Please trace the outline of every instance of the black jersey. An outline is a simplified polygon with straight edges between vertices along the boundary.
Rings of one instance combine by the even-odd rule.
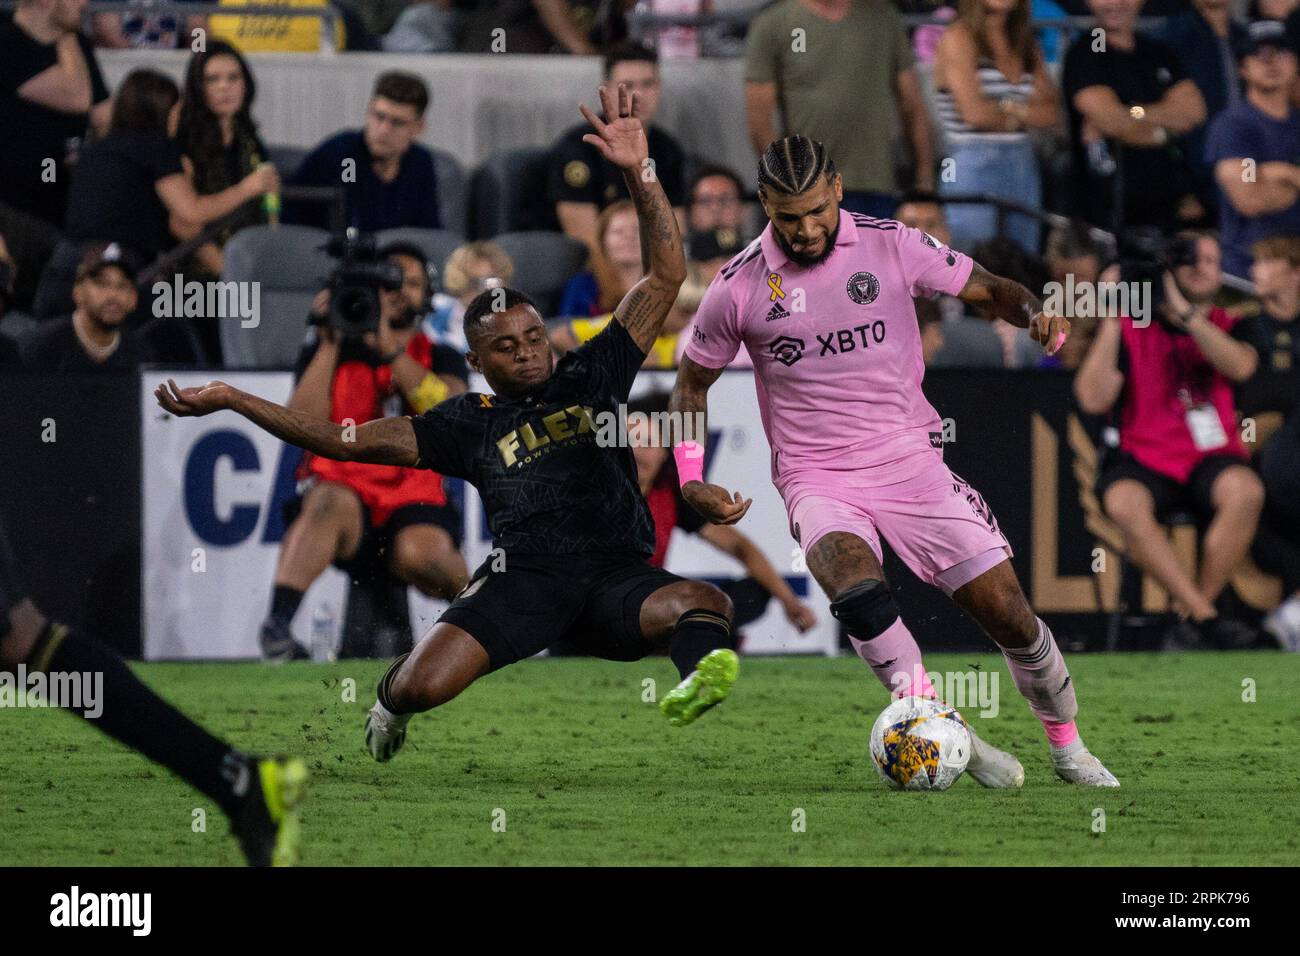
[[[560,359],[551,378],[514,400],[471,392],[452,398],[411,419],[419,448],[419,466],[471,482],[482,496],[495,545],[509,554],[621,553],[648,556],[654,551],[654,525],[638,484],[635,460],[622,432],[617,408],[625,403],[633,380],[646,356],[616,319],[592,339]]]

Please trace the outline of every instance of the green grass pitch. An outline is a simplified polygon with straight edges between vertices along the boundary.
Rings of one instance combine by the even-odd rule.
[[[885,789],[868,760],[868,729],[887,696],[857,658],[746,659],[731,699],[689,728],[671,728],[642,696],[646,677],[663,693],[677,681],[666,658],[627,665],[565,658],[526,662],[487,678],[445,708],[414,719],[406,748],[390,765],[374,764],[362,748],[361,727],[382,663],[346,662],[332,665],[158,664],[137,666],[145,681],[214,731],[251,750],[302,754],[314,775],[304,814],[304,865],[548,864],[553,865],[814,864],[1295,865],[1300,859],[1300,658],[1271,653],[1072,656],[1083,737],[1124,783],[1119,791],[1075,789],[1053,778],[1041,729],[1013,687],[999,656],[932,655],[926,666],[941,673],[978,666],[1000,672],[1000,714],[976,723],[986,739],[1021,756],[1027,780],[1022,792],[989,792],[965,777],[946,793],[896,793]],[[38,709],[0,709],[0,865],[236,865],[242,859],[218,809],[180,781],[67,714]],[[206,832],[195,832],[195,809],[206,810]],[[1243,702],[1243,681],[1254,681],[1255,702]],[[356,681],[356,702],[343,701],[348,679]]]

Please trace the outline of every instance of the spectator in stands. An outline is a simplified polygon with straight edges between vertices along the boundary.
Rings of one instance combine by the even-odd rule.
[[[914,307],[916,312],[922,347],[923,360],[926,367],[930,367],[938,353],[943,349],[945,342],[943,316],[937,301],[930,298],[914,298]]]
[[[1120,527],[1129,557],[1167,589],[1182,619],[1170,630],[1168,647],[1247,647],[1255,638],[1250,628],[1220,619],[1214,602],[1248,554],[1265,498],[1262,483],[1250,468],[1237,425],[1232,385],[1250,378],[1258,364],[1255,351],[1230,335],[1234,321],[1222,308],[1213,306],[1214,277],[1198,248],[1197,261],[1162,274],[1163,298],[1148,326],[1140,327],[1129,317],[1102,316],[1097,337],[1076,376],[1073,390],[1084,413],[1103,415],[1115,410],[1119,447],[1107,450],[1099,467],[1097,493],[1107,515]],[[1195,577],[1184,569],[1160,524],[1173,511],[1190,511],[1207,523],[1201,545],[1201,567]],[[1214,240],[1206,233],[1197,237],[1197,247]]]
[[[195,30],[207,30],[207,17],[200,15],[177,16],[173,13],[153,13],[146,10],[135,10],[125,14],[113,13],[96,13],[92,21],[95,47],[114,49],[155,49],[170,50],[189,47]],[[178,3],[195,3],[203,0],[173,0]]]
[[[405,7],[387,29],[378,32],[382,35],[381,46],[384,51],[394,53],[433,53],[452,52],[456,50],[462,11],[450,0],[423,0],[414,3],[404,0]]]
[[[483,0],[462,0],[464,16],[461,22],[459,48],[462,52],[565,53],[576,55],[593,55],[627,39],[627,28],[623,12],[631,7],[629,0]],[[509,26],[503,37],[494,32],[504,26]]]
[[[1090,285],[1096,290],[1100,281],[1119,281],[1118,265],[1103,272],[1106,252],[1092,235],[1087,224],[1077,220],[1055,228],[1048,233],[1045,246],[1045,261],[1049,281],[1058,284],[1062,291],[1071,287],[1078,289]],[[1077,315],[1071,318],[1070,336],[1054,356],[1041,356],[1038,368],[1060,368],[1075,370],[1081,365],[1096,334],[1099,322],[1097,315],[1083,316]],[[1214,253],[1217,258],[1217,245]]]
[[[592,130],[585,122],[566,131],[552,148],[548,161],[548,192],[561,228],[566,234],[585,243],[593,250],[597,248],[597,216],[605,207],[628,196],[621,173],[582,138]],[[605,56],[604,77],[610,86],[622,85],[638,96],[638,116],[646,130],[650,159],[667,197],[682,218],[681,208],[685,200],[684,177],[685,154],[674,138],[653,122],[660,103],[661,89],[657,53],[643,45],[629,42],[612,47]]]
[[[341,132],[321,143],[306,157],[290,181],[293,185],[344,187],[347,224],[367,233],[398,227],[437,228],[441,227],[433,152],[416,141],[425,129],[424,117],[430,96],[424,81],[410,73],[392,71],[379,75],[370,100],[364,129]],[[323,208],[302,203],[286,207],[285,220],[327,228],[329,215]]]
[[[953,175],[940,177],[939,189],[942,194],[985,193],[1037,207],[1042,199],[1039,166],[1027,131],[1052,129],[1058,125],[1058,95],[1031,27],[1029,0],[959,0],[959,18],[944,31],[934,64],[937,118],[947,139],[946,160],[951,160]],[[993,205],[952,204],[947,212],[955,246],[966,250],[997,234],[997,211]],[[1006,234],[1028,250],[1039,249],[1038,221],[1030,217],[1015,215],[1008,217]]]
[[[897,208],[894,218],[906,225],[920,230],[928,234],[942,245],[952,247],[952,233],[942,205],[933,193],[923,192],[912,192],[904,195]]]
[[[1199,221],[1207,212],[1195,196],[1195,174],[1172,140],[1205,122],[1205,103],[1174,49],[1135,31],[1142,0],[1088,0],[1101,33],[1083,30],[1069,47],[1065,58],[1062,85],[1067,104],[1081,193],[1076,199],[1079,209],[1086,210],[1091,221],[1117,233],[1127,226],[1146,225],[1168,227]]]
[[[1256,425],[1257,464],[1266,490],[1265,510],[1253,553],[1261,567],[1281,576],[1287,598],[1267,616],[1263,626],[1287,651],[1300,651],[1300,236],[1277,236],[1259,240],[1252,249],[1253,261],[1251,275],[1261,307],[1258,314],[1243,318],[1233,329],[1233,337],[1249,344],[1259,354],[1259,365],[1254,375],[1239,387],[1237,396],[1240,412]]]
[[[1046,264],[1038,255],[1025,249],[1008,236],[999,236],[979,244],[972,251],[971,256],[988,270],[1017,282],[1041,295],[1046,290],[1048,275]],[[1001,319],[986,319],[982,315],[976,319],[990,325],[1000,344],[1002,355],[1002,368],[1023,369],[1037,367],[1043,357],[1042,348],[1031,340],[1026,330],[1018,328]]]
[[[333,33],[326,31],[320,17],[311,16],[283,17],[268,15],[238,15],[216,14],[209,19],[211,37],[229,42],[246,52],[321,52],[324,39],[325,47],[340,51],[346,47],[347,36],[342,19],[335,19]],[[233,8],[254,5],[274,5],[307,8],[324,8],[329,6],[328,0],[278,0],[274,4],[251,3],[247,0],[218,0],[221,5]]]
[[[934,185],[934,148],[930,115],[925,105],[911,47],[893,4],[871,0],[781,0],[761,12],[749,29],[745,67],[746,114],[751,145],[760,158],[770,143],[786,134],[801,134],[823,142],[835,159],[844,181],[844,209],[881,217],[893,216],[896,203],[892,196],[898,186],[889,131],[899,122],[911,150],[914,188],[932,192]],[[773,121],[779,106],[781,131]]]
[[[1245,278],[1250,268],[1250,247],[1259,239],[1282,234],[1300,234],[1300,114],[1289,101],[1297,76],[1297,55],[1288,47],[1283,26],[1276,21],[1258,21],[1249,25],[1247,36],[1238,52],[1247,94],[1241,102],[1224,110],[1210,127],[1206,145],[1206,159],[1212,163],[1221,194],[1220,213],[1224,250],[1224,269],[1230,274]]]
[[[744,188],[739,176],[733,171],[723,166],[708,165],[697,171],[688,191],[687,212],[687,229],[691,232],[703,232],[721,229],[730,229],[742,236],[745,227]]]
[[[718,551],[734,559],[744,568],[746,578],[720,585],[732,597],[736,612],[732,627],[735,632],[763,614],[770,599],[775,598],[789,622],[802,634],[816,623],[815,613],[795,593],[753,540],[733,527],[708,523],[681,496],[677,469],[669,449],[669,437],[660,433],[661,416],[668,412],[668,394],[656,393],[628,402],[628,442],[632,449],[637,469],[639,486],[653,518],[655,529],[655,549],[649,560],[654,567],[663,567],[674,530],[678,529],[701,538]]]
[[[1181,138],[1180,144],[1196,175],[1198,198],[1207,209],[1216,209],[1218,204],[1212,164],[1205,159],[1205,141],[1208,124],[1226,108],[1237,105],[1241,98],[1236,51],[1245,40],[1246,27],[1232,18],[1231,0],[1192,0],[1190,8],[1169,17],[1159,39],[1169,47],[1177,51],[1206,104],[1207,124],[1195,128]]]
[[[591,257],[592,271],[581,273],[570,280],[563,293],[559,315],[566,321],[552,324],[548,332],[552,346],[562,354],[591,339],[609,323],[613,309],[643,275],[639,231],[634,207],[630,200],[621,200],[603,210],[598,220],[599,252]],[[661,369],[674,368],[677,363],[679,334],[691,319],[703,293],[700,284],[687,281],[679,291],[677,299],[642,367]],[[692,239],[700,256],[712,256],[714,275],[729,256],[708,247],[708,241],[702,235]],[[733,249],[737,241],[734,235],[722,239]],[[695,274],[698,278],[701,268],[710,268],[697,262]]]
[[[46,323],[27,344],[26,364],[35,372],[82,373],[103,370],[130,370],[155,359],[146,342],[122,326],[137,306],[136,274],[128,253],[115,243],[92,247],[78,265],[73,293],[75,307],[71,317]]]
[[[467,582],[467,568],[459,552],[460,516],[450,507],[441,476],[428,470],[334,461],[305,454],[299,470],[301,496],[287,510],[293,515],[280,549],[271,608],[259,636],[264,656],[274,660],[309,656],[291,636],[290,625],[306,591],[327,566],[335,564],[356,578],[388,573],[428,595],[450,600]],[[357,338],[343,336],[328,323],[329,291],[322,291],[313,306],[314,340],[304,348],[298,363],[298,381],[287,407],[338,423],[349,420],[359,424],[392,414],[418,414],[467,389],[468,373],[464,358],[453,348],[431,342],[418,327],[431,294],[426,258],[417,246],[395,242],[380,250],[381,257],[400,267],[404,281],[401,290],[381,290],[379,330]]]
[[[279,191],[279,179],[272,166],[260,167],[223,191],[210,195],[197,194],[183,170],[179,149],[169,134],[179,115],[179,90],[170,78],[153,70],[137,69],[125,78],[115,100],[108,136],[84,148],[73,175],[65,232],[67,242],[78,246],[94,240],[119,243],[137,262],[146,263],[173,245],[168,223],[175,219],[204,224],[220,218],[268,192]],[[49,315],[66,298],[70,286],[56,259],[42,276],[38,312]]]
[[[434,295],[431,310],[422,327],[426,335],[434,342],[451,345],[463,354],[469,350],[463,328],[463,316],[470,302],[479,294],[489,288],[509,286],[514,274],[514,265],[509,255],[498,245],[490,241],[470,242],[457,248],[448,258],[444,266],[442,280],[443,291]]]
[[[674,350],[674,365],[679,364],[681,356],[689,342],[695,314],[707,289],[719,271],[742,251],[745,245],[736,229],[720,228],[712,230],[691,232],[687,238],[687,275],[664,327],[665,334],[676,334],[676,344]],[[728,367],[752,368],[752,360],[747,351],[742,349]]]
[[[68,184],[78,151],[91,128],[101,133],[107,129],[110,109],[109,92],[89,40],[78,31],[87,0],[22,0],[12,15],[0,14],[0,151],[0,231],[7,235],[22,283],[16,294],[24,308],[30,304],[39,274],[54,250],[65,215]]]
[[[563,290],[559,312],[564,317],[599,316],[610,312],[643,275],[639,231],[635,207],[629,199],[622,199],[606,207],[597,217],[595,228],[595,249],[590,258],[590,270],[572,277]]]
[[[205,51],[192,55],[187,71],[176,136],[186,177],[199,195],[216,195],[240,182],[268,161],[268,150],[259,137],[250,111],[255,97],[255,83],[249,67],[240,52],[224,41],[210,40]],[[223,264],[222,248],[237,229],[268,221],[268,203],[265,195],[243,205],[240,218],[226,227],[214,240],[200,247],[195,256],[197,267],[210,276],[220,276]],[[188,239],[202,231],[202,224],[173,218],[172,231],[179,239]],[[271,211],[278,211],[278,194],[272,194]]]

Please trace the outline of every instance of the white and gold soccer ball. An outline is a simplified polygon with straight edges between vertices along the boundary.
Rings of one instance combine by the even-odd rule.
[[[878,716],[872,729],[870,747],[873,761],[883,780],[894,790],[946,790],[962,775],[968,763],[971,747],[970,733],[964,720],[956,710],[941,701],[910,695],[894,701]]]

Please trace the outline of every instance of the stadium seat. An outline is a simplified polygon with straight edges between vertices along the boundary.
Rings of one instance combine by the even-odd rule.
[[[548,150],[541,148],[518,148],[495,153],[487,157],[474,173],[472,184],[473,203],[472,234],[477,239],[491,238],[503,233],[555,229],[554,212],[546,201],[546,182]]]
[[[271,145],[267,147],[269,154],[269,159],[275,167],[282,180],[288,180],[295,174],[310,150],[303,147],[287,145]]]
[[[438,202],[438,209],[441,222],[444,229],[458,233],[463,236],[467,234],[467,209],[468,201],[466,176],[459,162],[450,153],[440,150],[433,150]]]
[[[413,243],[424,251],[430,263],[436,267],[440,277],[446,261],[453,251],[466,241],[461,233],[448,230],[434,230],[403,227],[383,231],[377,234],[377,242],[380,247],[392,242],[401,241]]]
[[[305,326],[312,300],[336,265],[323,249],[329,237],[325,231],[307,226],[283,225],[278,227],[260,226],[244,229],[235,234],[225,248],[223,281],[260,282],[260,324],[256,327],[244,328],[239,321],[225,320],[220,324],[220,335],[225,365],[230,368],[289,368],[294,365],[305,336]]]
[[[558,307],[560,296],[568,279],[583,268],[588,252],[584,243],[558,232],[508,232],[492,238],[510,257],[514,265],[514,277],[511,284],[535,298],[545,317],[553,316]]]

